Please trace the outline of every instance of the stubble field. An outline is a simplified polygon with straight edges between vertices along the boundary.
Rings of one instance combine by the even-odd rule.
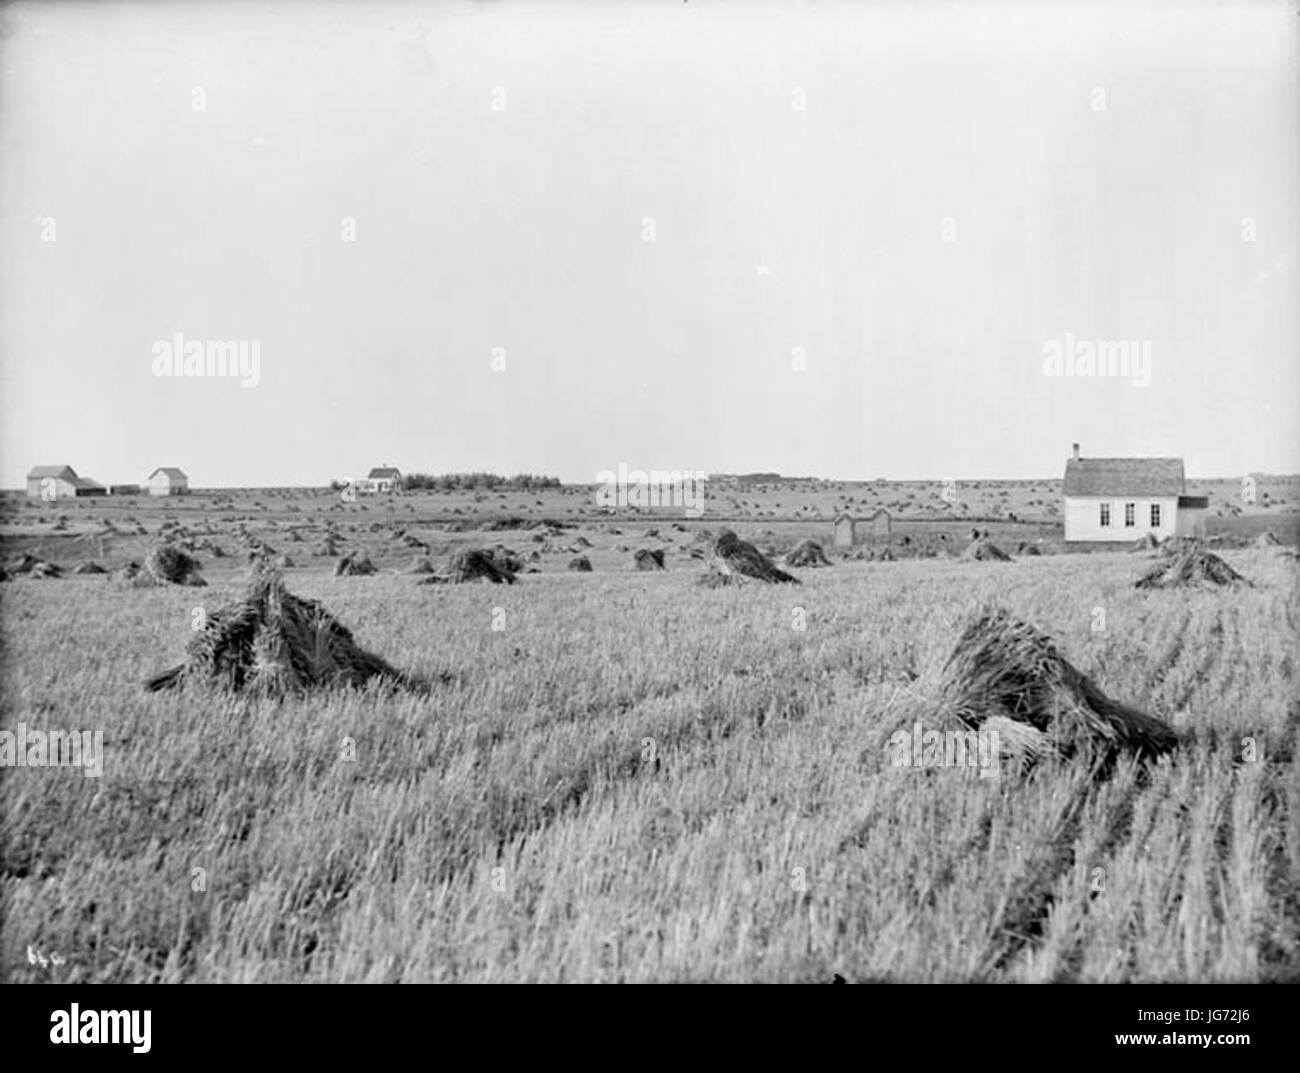
[[[3,588],[3,727],[103,730],[104,774],[93,779],[74,769],[10,768],[3,773],[3,970],[13,981],[828,981],[837,973],[852,981],[1175,981],[1296,979],[1300,972],[1300,782],[1295,774],[1297,590],[1295,562],[1267,549],[1222,552],[1256,588],[1144,593],[1131,584],[1148,562],[1142,554],[1053,555],[994,564],[939,560],[846,563],[798,572],[803,585],[705,591],[693,585],[700,563],[678,556],[667,573],[633,573],[593,528],[595,573],[522,575],[516,585],[419,586],[406,574],[337,579],[320,570],[289,570],[289,589],[321,600],[369,648],[409,671],[453,676],[428,697],[346,691],[271,702],[202,693],[145,694],[140,680],[180,660],[196,605],[210,610],[239,594],[238,572],[210,573],[210,588],[123,589],[99,576],[16,582]],[[968,613],[991,599],[1044,630],[1109,694],[1168,720],[1186,736],[1176,754],[1144,769],[1123,762],[1104,780],[1076,761],[983,779],[972,769],[891,767],[888,736],[934,714],[941,669]]]

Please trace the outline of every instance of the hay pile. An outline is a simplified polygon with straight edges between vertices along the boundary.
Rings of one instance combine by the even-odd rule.
[[[660,571],[665,569],[664,551],[660,549],[640,549],[635,552],[633,561],[634,569],[638,571]]]
[[[147,555],[143,566],[133,563],[126,565],[135,568],[128,573],[115,572],[115,576],[123,576],[137,587],[159,586],[171,584],[195,587],[205,587],[207,583],[200,574],[201,566],[198,560],[181,548],[169,542],[163,542],[154,546]]]
[[[1041,556],[1041,549],[1035,544],[1025,541],[1021,541],[1017,547],[1017,554],[1024,556]]]
[[[828,567],[832,565],[826,556],[822,544],[810,539],[806,539],[800,543],[785,556],[785,561],[787,565],[799,567]]]
[[[435,573],[435,569],[431,561],[426,557],[422,557],[416,556],[407,569],[407,573],[416,574],[431,574]]]
[[[569,570],[575,572],[592,572],[592,566],[589,559],[583,554],[572,559],[567,566]]]
[[[340,685],[363,686],[374,678],[399,688],[427,690],[427,684],[392,667],[385,660],[358,647],[349,630],[335,619],[320,603],[294,596],[285,589],[279,572],[264,563],[254,568],[242,600],[211,613],[204,628],[190,641],[185,662],[146,681],[149,692],[177,687],[189,681],[231,690],[252,690],[272,696]]]
[[[1069,755],[1092,745],[1107,751],[1126,750],[1153,757],[1174,748],[1178,735],[1164,722],[1110,698],[1060,654],[1048,636],[1000,608],[980,612],[965,628],[944,668],[941,695],[944,715],[976,730],[992,719],[1000,720],[987,728],[997,729],[1004,751],[1029,757],[1047,754]]]
[[[370,576],[376,573],[376,568],[364,552],[346,554],[336,562],[333,572],[334,576]]]
[[[514,571],[507,568],[490,550],[470,549],[457,553],[452,559],[447,576],[433,574],[420,580],[419,584],[464,583],[480,580],[484,580],[497,584],[504,583],[512,585],[515,581]]]
[[[7,565],[7,569],[10,575],[20,575],[29,573],[38,565],[44,561],[28,553],[24,553],[21,559],[12,561]]]
[[[1135,582],[1135,587],[1141,589],[1173,588],[1190,587],[1201,585],[1226,586],[1239,583],[1247,585],[1252,584],[1220,558],[1193,543],[1171,555],[1163,556]]]
[[[986,537],[981,537],[972,541],[962,553],[962,558],[968,560],[1007,562],[1011,561],[1010,557]]]
[[[1131,546],[1129,550],[1134,551],[1147,551],[1155,549],[1159,546],[1159,542],[1153,533],[1148,532]]]
[[[63,576],[63,572],[61,568],[55,564],[43,561],[38,563],[28,572],[28,576],[35,579],[48,579],[59,578]]]
[[[1281,543],[1277,537],[1270,531],[1264,531],[1257,536],[1253,542],[1253,546],[1259,548],[1265,548],[1277,546]]]
[[[73,574],[80,575],[105,574],[108,572],[101,566],[93,561],[88,561],[80,564],[74,568]]]

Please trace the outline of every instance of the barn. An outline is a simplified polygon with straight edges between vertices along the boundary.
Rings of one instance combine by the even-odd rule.
[[[81,480],[70,465],[37,465],[30,470],[26,478],[26,493],[29,498],[50,500],[60,498],[74,498],[77,494],[77,484]]]
[[[175,467],[161,467],[154,470],[146,481],[149,494],[154,496],[183,495],[189,493],[188,476],[181,470]]]
[[[1203,535],[1209,498],[1187,495],[1183,460],[1179,458],[1082,458],[1077,444],[1073,444],[1073,456],[1067,460],[1063,485],[1065,541],[1129,543],[1149,533],[1160,540],[1173,536]]]

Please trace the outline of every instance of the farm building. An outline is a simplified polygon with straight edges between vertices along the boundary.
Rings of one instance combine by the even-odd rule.
[[[834,520],[834,543],[836,547],[847,548],[854,546],[865,536],[888,539],[892,529],[892,519],[888,511],[883,508],[879,508],[865,519],[857,519],[847,513],[842,513]]]
[[[834,546],[842,548],[852,547],[856,540],[856,526],[855,519],[847,514],[842,514],[836,517],[834,524]]]
[[[127,496],[140,494],[142,490],[138,484],[116,484],[109,487],[109,494],[112,496]]]
[[[75,484],[75,497],[82,497],[106,496],[108,493],[107,489],[100,483],[89,478],[78,478]]]
[[[26,479],[26,491],[28,497],[45,499],[72,498],[77,495],[77,484],[81,480],[70,465],[40,465],[32,468]]]
[[[363,478],[357,478],[353,483],[354,488],[360,493],[382,493],[400,490],[401,478],[400,471],[393,467],[380,466],[371,469],[367,477]]]
[[[147,481],[148,490],[150,495],[160,496],[188,494],[189,489],[187,475],[177,467],[161,467],[154,470],[150,475]]]
[[[1065,541],[1129,543],[1149,533],[1158,539],[1204,534],[1208,497],[1186,496],[1184,465],[1180,458],[1081,458],[1078,444],[1073,444],[1073,457],[1067,460],[1063,486]]]

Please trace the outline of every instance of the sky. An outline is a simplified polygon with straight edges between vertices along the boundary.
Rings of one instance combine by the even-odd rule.
[[[104,483],[138,482],[157,466],[181,466],[194,486],[319,485],[388,463],[408,472],[532,472],[589,483],[603,470],[769,471],[842,480],[1058,477],[1074,441],[1085,456],[1181,456],[1194,477],[1300,472],[1300,91],[1300,23],[1294,3],[1141,3],[1103,8],[1054,2],[865,4],[619,0],[603,3],[178,3],[16,4],[0,10],[0,486],[18,488],[32,465],[65,463]],[[256,343],[257,377],[160,376],[159,346],[182,341]],[[1130,375],[1055,376],[1045,357],[1054,348],[1080,355],[1132,341]]]

